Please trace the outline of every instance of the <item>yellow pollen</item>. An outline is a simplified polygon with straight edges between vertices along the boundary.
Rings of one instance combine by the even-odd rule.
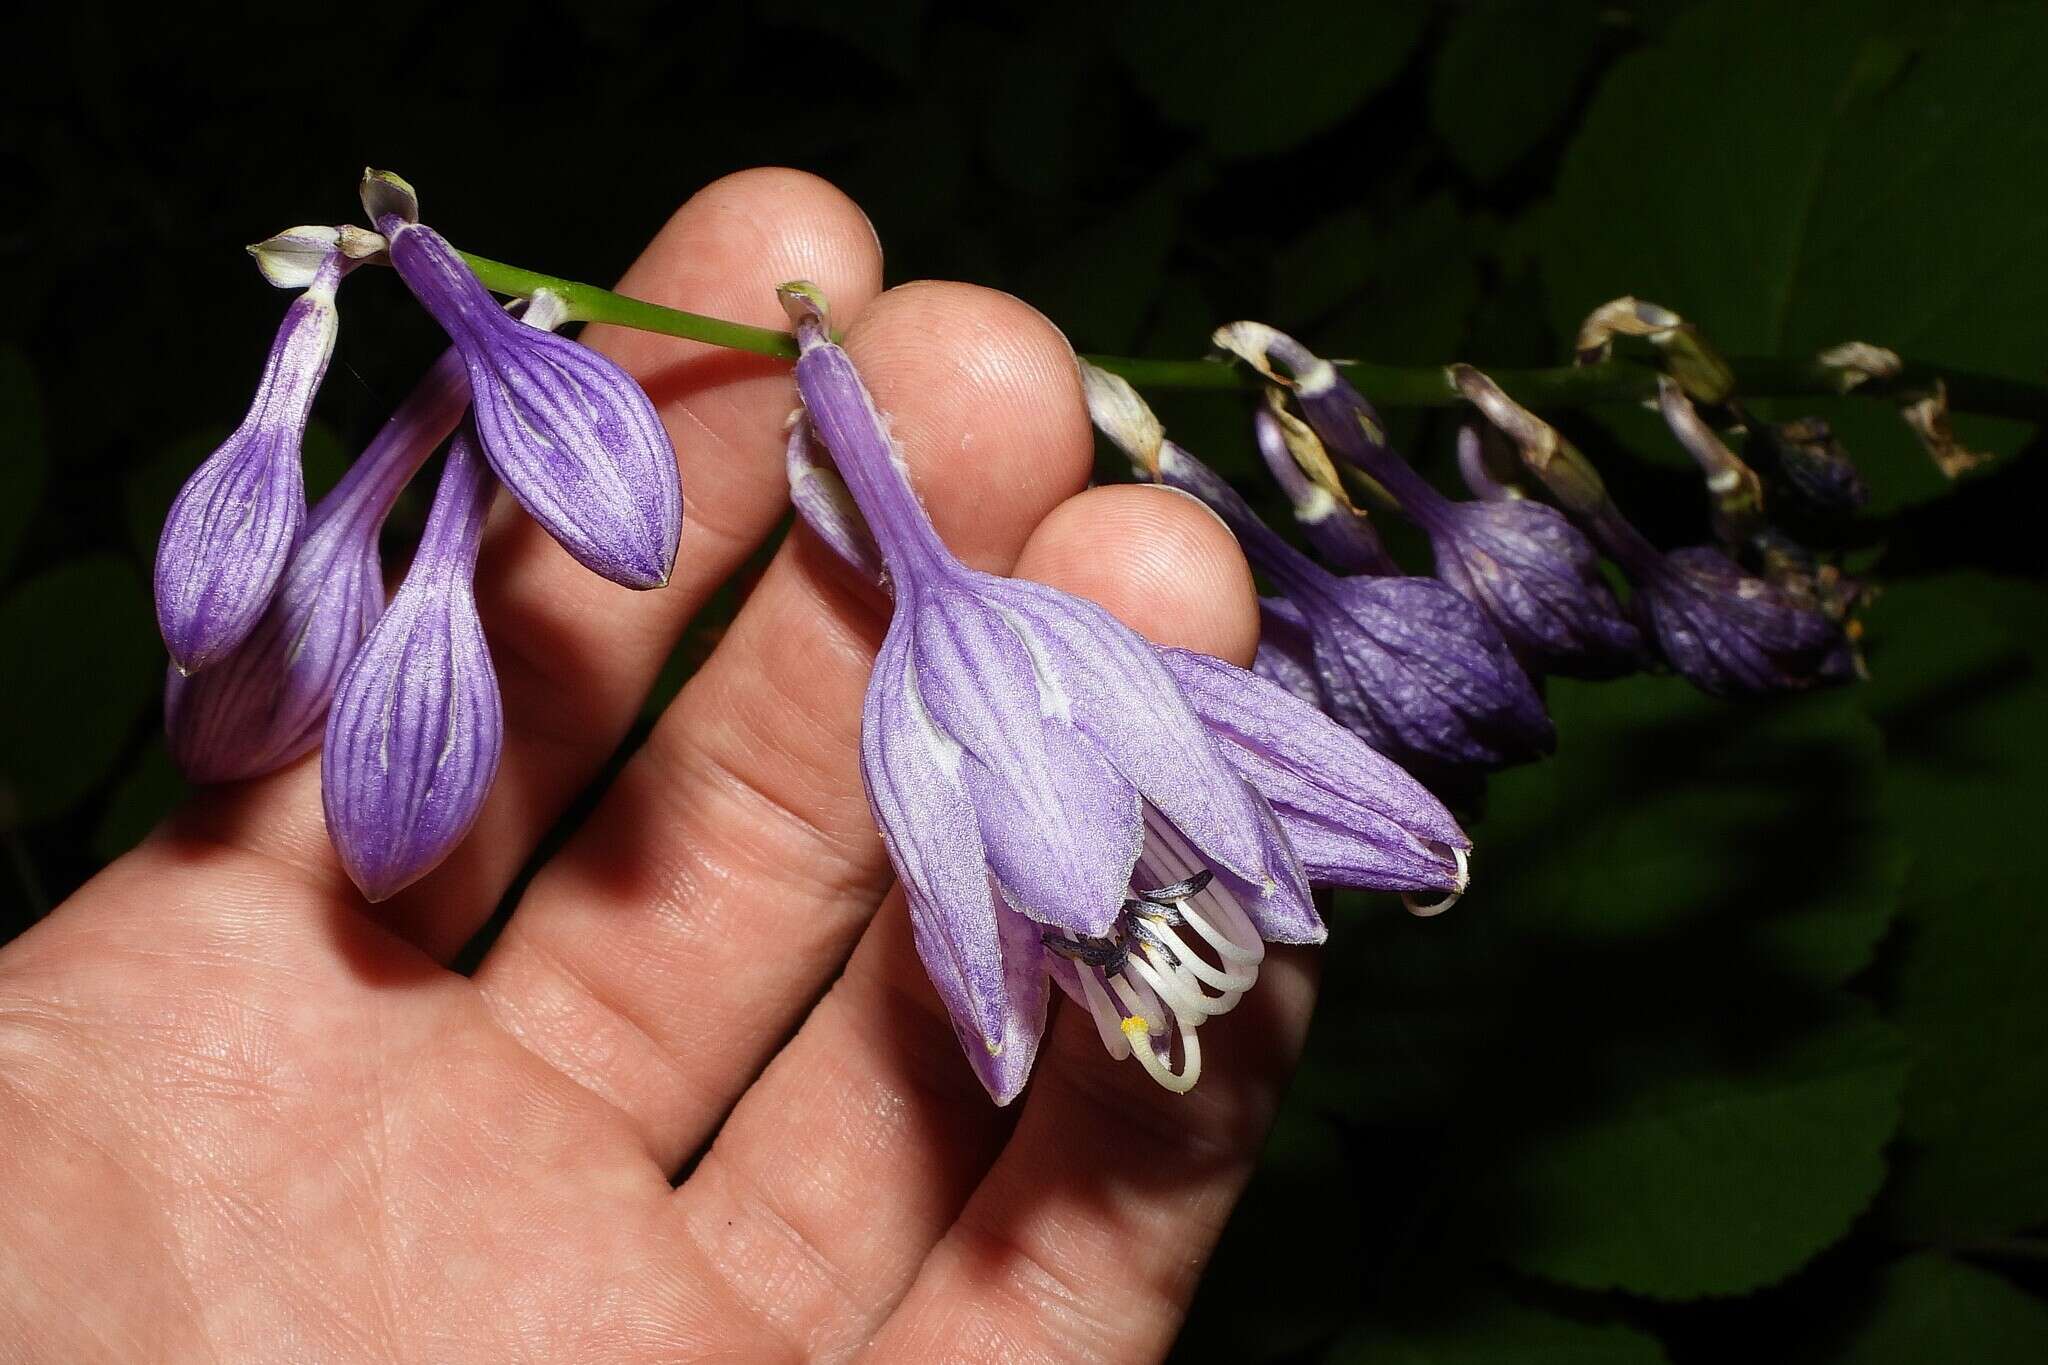
[[[1130,1016],[1122,1019],[1121,1028],[1126,1035],[1134,1038],[1149,1033],[1149,1022],[1142,1016]]]

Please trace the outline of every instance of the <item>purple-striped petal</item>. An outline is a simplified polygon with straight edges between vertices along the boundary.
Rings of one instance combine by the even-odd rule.
[[[330,837],[351,877],[369,900],[383,900],[430,871],[462,840],[479,812],[496,772],[502,743],[502,707],[495,673],[477,612],[471,583],[483,527],[496,487],[467,426],[454,439],[419,549],[402,585],[342,676],[328,717],[322,768],[322,791]]]
[[[490,466],[527,511],[579,562],[606,578],[636,589],[666,584],[678,549],[682,504],[676,455],[652,404],[634,380],[609,359],[547,329],[559,320],[537,304],[526,319],[513,319],[499,307],[451,245],[432,229],[391,215],[378,224],[390,239],[389,259],[423,306],[441,324],[466,363],[474,396],[476,426]]]
[[[250,411],[232,436],[200,465],[174,500],[161,533],[155,567],[155,599],[160,629],[175,668],[190,674],[209,666],[247,638],[263,615],[299,539],[306,514],[301,447],[312,404],[339,332],[334,292],[348,266],[338,253],[328,256],[303,294],[291,304],[272,346]]]
[[[169,669],[164,710],[170,755],[189,779],[198,782],[242,780],[280,767],[320,744],[330,699],[344,667],[384,610],[384,581],[378,551],[378,534],[399,492],[459,422],[469,391],[460,358],[451,351],[445,354],[396,411],[337,486],[315,506],[275,597],[246,641],[205,671],[188,677]]]

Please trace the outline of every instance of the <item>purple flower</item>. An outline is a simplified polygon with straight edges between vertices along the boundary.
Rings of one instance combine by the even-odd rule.
[[[578,343],[551,333],[561,319],[559,300],[537,298],[525,319],[508,317],[445,238],[418,222],[410,188],[389,173],[369,172],[364,179],[364,205],[387,240],[390,261],[428,313],[444,328],[466,365],[474,395],[476,428],[492,468],[525,509],[574,557],[597,574],[633,588],[655,588],[666,583],[677,553],[682,507],[676,455],[646,393],[617,365]]]
[[[502,711],[497,681],[475,606],[472,582],[483,527],[496,484],[476,453],[473,429],[466,424],[453,440],[420,546],[400,588],[341,676],[327,721],[322,767],[322,792],[329,834],[349,874],[370,901],[383,900],[430,871],[459,843],[475,819],[495,775],[502,742]]]
[[[1642,661],[1642,639],[1604,580],[1594,546],[1555,509],[1535,502],[1504,500],[1454,501],[1436,491],[1387,445],[1378,416],[1366,399],[1330,365],[1284,334],[1258,324],[1238,323],[1219,331],[1217,340],[1270,374],[1270,359],[1277,359],[1292,372],[1291,387],[1311,427],[1330,449],[1378,482],[1430,539],[1437,575],[1488,614],[1517,656],[1534,672],[1609,678],[1636,669]]]
[[[378,552],[378,533],[400,491],[459,422],[469,393],[461,359],[451,350],[438,361],[333,490],[315,506],[274,598],[248,638],[203,672],[189,676],[169,669],[164,716],[171,755],[188,778],[202,783],[239,780],[277,769],[320,743],[331,696],[342,671],[384,609],[384,584]]]
[[[1270,803],[1311,884],[1439,895],[1432,903],[1407,897],[1411,911],[1434,914],[1452,904],[1465,886],[1469,841],[1439,801],[1405,772],[1318,710],[1312,678],[1302,697],[1288,695],[1265,678],[1211,657],[1174,648],[1153,647],[1233,767]],[[863,577],[887,585],[880,549],[841,478],[830,467],[818,464],[807,418],[792,423],[787,455],[793,502],[800,515],[832,551]]]
[[[1518,404],[1481,372],[1463,365],[1450,367],[1450,379],[1497,428],[1516,442],[1522,460],[1635,583],[1633,610],[1672,668],[1703,690],[1719,696],[1796,689],[1853,676],[1857,668],[1853,650],[1840,626],[1781,587],[1747,573],[1721,550],[1703,546],[1662,553],[1619,511],[1593,467],[1560,434]]]
[[[1489,619],[1448,585],[1434,578],[1385,576],[1337,577],[1267,528],[1228,483],[1169,440],[1156,452],[1158,478],[1203,500],[1232,528],[1253,564],[1271,579],[1283,596],[1262,602],[1265,625],[1255,669],[1289,691],[1309,699],[1388,758],[1433,786],[1464,786],[1471,772],[1535,758],[1554,747],[1555,731],[1538,694]]]
[[[1026,1083],[1043,1025],[1048,973],[1092,1014],[1112,1055],[1133,1055],[1161,1085],[1184,1091],[1200,1076],[1199,1025],[1234,1006],[1255,981],[1265,941],[1318,942],[1325,936],[1299,862],[1266,800],[1240,777],[1154,649],[1098,607],[1047,587],[970,571],[942,545],[907,481],[882,419],[845,352],[830,342],[814,290],[790,285],[782,291],[800,337],[797,383],[808,415],[882,550],[896,604],[863,707],[862,769],[872,809],[905,892],[917,946],[973,1066],[997,1103],[1009,1103]]]
[[[1853,659],[1842,631],[1822,613],[1800,604],[1785,590],[1746,572],[1720,550],[1702,545],[1659,555],[1645,541],[1624,560],[1637,584],[1636,607],[1673,669],[1710,695],[1727,696],[1800,689],[1824,681],[1837,681],[1853,673]]]
[[[247,638],[263,615],[297,543],[306,515],[301,447],[313,400],[328,363],[339,327],[334,292],[351,263],[337,250],[329,250],[305,277],[305,291],[291,304],[273,343],[254,399],[245,419],[228,440],[199,466],[174,500],[161,533],[155,568],[155,597],[160,630],[176,669],[189,674],[208,667]]]

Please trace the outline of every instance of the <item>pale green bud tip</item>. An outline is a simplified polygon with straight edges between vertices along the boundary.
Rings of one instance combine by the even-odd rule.
[[[380,226],[386,217],[395,216],[408,224],[418,222],[419,208],[417,195],[410,183],[393,172],[365,168],[360,187],[362,204],[372,226]]]
[[[303,289],[312,285],[322,265],[341,251],[341,232],[330,226],[303,225],[291,228],[246,248],[267,282],[280,289]]]
[[[1098,429],[1131,459],[1135,468],[1148,477],[1158,475],[1164,438],[1164,426],[1128,381],[1083,360],[1078,362],[1090,417]]]
[[[777,286],[776,293],[786,313],[794,324],[813,319],[822,325],[828,321],[829,307],[825,294],[820,287],[806,280],[795,280]]]

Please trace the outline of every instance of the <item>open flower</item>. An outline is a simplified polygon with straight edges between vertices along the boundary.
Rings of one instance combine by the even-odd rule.
[[[1241,322],[1219,330],[1216,340],[1292,390],[1310,426],[1326,446],[1378,482],[1430,539],[1437,575],[1490,616],[1518,658],[1534,672],[1605,678],[1632,671],[1642,663],[1642,638],[1603,579],[1594,545],[1555,509],[1529,500],[1450,500],[1425,481],[1387,444],[1379,417],[1368,401],[1327,362],[1290,337],[1262,324]],[[1271,367],[1275,359],[1292,373],[1283,380]]]
[[[172,504],[159,540],[154,583],[158,623],[175,668],[190,674],[208,667],[247,638],[262,617],[300,537],[306,514],[301,446],[315,396],[339,332],[334,292],[351,264],[338,248],[329,246],[310,270],[270,277],[305,289],[289,308],[274,340],[253,402],[241,425],[190,477]]]
[[[419,549],[396,595],[350,662],[336,688],[327,723],[322,764],[322,793],[329,835],[352,879],[370,901],[383,900],[432,869],[458,844],[476,818],[495,775],[502,744],[502,708],[496,676],[476,609],[472,581],[486,517],[497,485],[476,451],[474,433],[466,426],[454,436]]]
[[[203,672],[188,677],[173,667],[168,672],[165,707],[166,731],[171,756],[188,778],[200,782],[233,781],[274,770],[320,743],[330,699],[344,667],[384,610],[384,580],[378,552],[379,532],[401,490],[460,420],[470,392],[460,358],[451,350],[436,363],[340,481],[314,508],[273,600],[248,638]]]
[[[1317,709],[1313,679],[1305,679],[1299,694],[1259,675],[1204,654],[1163,646],[1153,647],[1232,766],[1271,806],[1311,885],[1401,892],[1411,912],[1431,915],[1449,907],[1465,889],[1470,842],[1443,805],[1410,775]],[[839,474],[818,461],[807,418],[800,413],[792,424],[787,457],[792,500],[799,515],[832,551],[865,579],[887,585],[880,550]]]
[[[573,556],[593,572],[632,588],[652,588],[666,584],[677,552],[683,508],[675,453],[649,399],[636,383],[609,359],[550,330],[561,320],[558,301],[542,302],[518,320],[502,310],[453,247],[434,230],[419,223],[412,189],[396,176],[374,171],[365,175],[364,205],[388,243],[389,260],[422,305],[445,330],[466,364],[474,397],[476,427],[491,467],[525,509]]]
[[[881,417],[845,352],[830,341],[815,290],[793,284],[782,291],[799,336],[798,386],[809,418],[878,543],[894,594],[894,613],[866,693],[861,764],[871,806],[906,895],[918,949],[978,1075],[999,1104],[1016,1097],[1028,1077],[1043,1024],[1048,974],[1091,1013],[1110,1052],[1134,1056],[1161,1085],[1185,1091],[1201,1073],[1200,1025],[1235,1005],[1254,984],[1266,941],[1318,942],[1325,936],[1300,863],[1266,799],[1241,777],[1156,650],[1097,606],[1040,585],[970,571],[942,545],[910,487]]]

